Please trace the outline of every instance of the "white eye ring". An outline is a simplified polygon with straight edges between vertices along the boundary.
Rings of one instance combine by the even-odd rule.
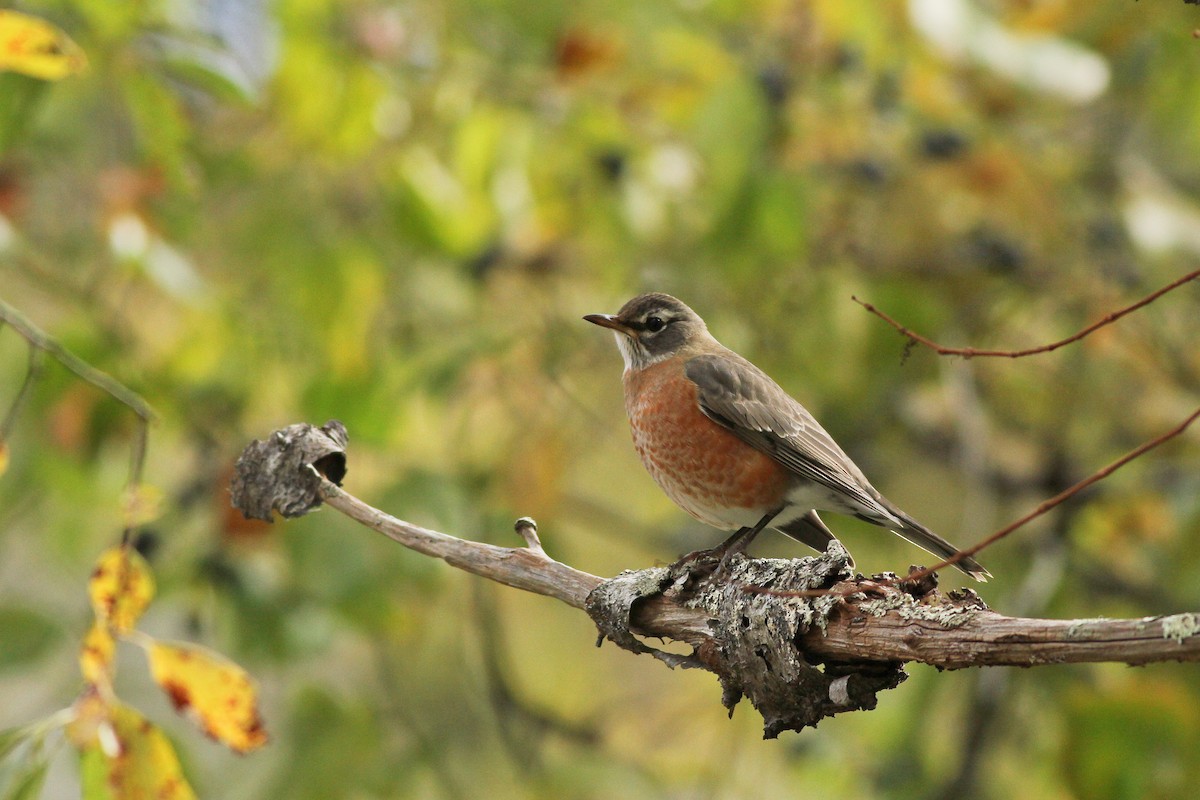
[[[645,322],[646,329],[652,333],[656,333],[662,330],[666,327],[666,322],[660,317],[656,315],[650,315]]]

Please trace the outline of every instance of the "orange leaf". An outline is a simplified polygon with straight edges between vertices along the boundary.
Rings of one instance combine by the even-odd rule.
[[[99,559],[89,582],[89,597],[97,618],[107,623],[118,633],[125,633],[132,629],[153,597],[155,589],[153,577],[146,562],[132,547],[126,545],[109,549]]]
[[[6,471],[10,460],[8,443],[0,438],[0,475],[3,475]]]
[[[82,744],[85,796],[93,796],[85,790],[90,788],[122,800],[195,800],[196,796],[184,777],[174,749],[162,731],[131,707],[115,705],[108,709],[108,717],[98,725],[94,735]]]
[[[148,650],[152,676],[167,693],[178,711],[187,711],[208,735],[238,752],[247,752],[266,744],[267,738],[257,706],[257,691],[251,678],[241,667],[216,653],[194,645],[154,643]]]
[[[40,18],[8,10],[0,10],[0,71],[8,70],[47,80],[57,80],[82,71],[86,66],[87,60],[82,50],[61,30]]]
[[[101,620],[96,620],[84,639],[80,654],[81,670],[86,681],[93,685],[102,683],[106,685],[110,684],[115,653],[115,642],[108,627]]]

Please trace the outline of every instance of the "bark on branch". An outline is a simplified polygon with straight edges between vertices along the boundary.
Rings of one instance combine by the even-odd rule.
[[[1010,617],[991,611],[973,591],[939,593],[935,581],[901,582],[896,587],[851,574],[846,553],[836,544],[822,556],[791,560],[735,558],[719,580],[708,575],[713,565],[702,560],[628,572],[606,580],[554,560],[544,553],[529,518],[518,519],[517,528],[530,546],[507,548],[463,539],[404,522],[355,498],[333,482],[344,475],[345,428],[331,423],[322,428],[296,424],[246,448],[232,486],[234,505],[250,516],[270,518],[272,507],[294,517],[325,503],[370,528],[415,551],[444,560],[452,566],[508,586],[548,596],[588,612],[604,638],[634,652],[652,654],[669,665],[707,669],[718,675],[729,710],[745,695],[764,717],[766,737],[812,725],[833,713],[874,708],[877,693],[904,681],[903,663],[918,662],[951,669],[976,666],[1032,666],[1057,663],[1110,661],[1137,664],[1171,660],[1200,661],[1200,612],[1122,620],[1053,620]],[[651,638],[685,642],[693,647],[690,656],[664,652],[647,643]],[[320,466],[336,465],[323,475]]]

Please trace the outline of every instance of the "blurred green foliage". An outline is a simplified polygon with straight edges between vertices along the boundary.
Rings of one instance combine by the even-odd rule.
[[[351,433],[349,489],[393,514],[458,535],[513,545],[512,519],[536,516],[551,555],[599,575],[662,561],[722,538],[678,512],[638,467],[622,420],[618,358],[609,338],[579,320],[650,288],[676,293],[701,313],[720,340],[752,358],[809,406],[888,497],[956,542],[968,544],[1187,415],[1200,392],[1194,283],[1071,348],[1024,361],[948,360],[915,350],[849,299],[853,293],[945,344],[1022,348],[1059,338],[1193,269],[1200,249],[1198,10],[1181,2],[981,1],[949,52],[931,31],[967,5],[865,0],[546,4],[506,0],[129,2],[47,0],[17,4],[60,25],[88,53],[89,72],[49,86],[5,74],[0,114],[0,294],[79,355],[144,394],[162,417],[151,431],[148,478],[170,498],[150,537],[161,596],[145,626],[160,635],[206,641],[245,665],[261,681],[271,747],[241,759],[177,729],[183,765],[200,796],[229,798],[494,797],[1180,797],[1200,779],[1195,666],[1088,666],[942,674],[921,667],[877,709],[766,743],[749,707],[726,721],[715,680],[602,648],[584,616],[546,600],[492,587],[399,548],[328,512],[267,529],[228,510],[230,464],[245,443],[287,423],[341,418]],[[10,436],[11,463],[0,481],[0,729],[65,706],[76,690],[75,649],[89,621],[84,587],[90,562],[117,537],[134,418],[50,363]],[[1192,434],[1146,457],[983,555],[997,579],[981,592],[1002,613],[1072,617],[1166,614],[1200,607],[1200,452]],[[924,554],[851,520],[830,519],[866,571],[901,570]],[[1043,63],[1011,41],[1003,55],[1026,72],[1005,72],[980,52],[987,31],[1021,42],[1074,43],[1074,56]],[[0,410],[19,387],[27,364],[23,341],[0,329]],[[78,781],[69,764],[50,769],[45,797],[71,796]],[[761,553],[798,555],[794,544],[765,536]]]

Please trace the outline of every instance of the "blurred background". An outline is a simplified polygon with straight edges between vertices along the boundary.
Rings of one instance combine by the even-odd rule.
[[[237,660],[259,680],[271,745],[236,757],[180,721],[125,644],[117,691],[170,733],[197,793],[212,798],[762,798],[1165,798],[1186,796],[1200,778],[1200,688],[1194,665],[1093,665],[939,673],[921,665],[871,713],[848,714],[770,742],[748,704],[726,719],[716,678],[603,647],[586,616],[550,600],[495,586],[408,551],[328,510],[288,524],[249,524],[227,506],[231,464],[247,441],[291,422],[342,419],[350,431],[348,490],[399,517],[463,537],[514,546],[513,519],[533,515],[551,556],[599,576],[663,562],[724,537],[679,512],[643,472],[629,440],[612,337],[580,320],[652,288],[681,296],[724,343],[750,357],[810,408],[886,495],[941,534],[965,546],[1187,416],[1200,393],[1195,282],[1070,348],[1024,360],[948,359],[916,349],[849,299],[855,294],[944,344],[1018,348],[1056,340],[1192,270],[1200,258],[1200,8],[1175,0],[1094,3],[1081,0],[801,0],[538,3],[525,0],[209,0],[205,2],[53,0],[15,4],[62,27],[88,55],[89,70],[56,83],[0,74],[0,296],[89,362],[144,395],[160,415],[150,434],[146,479],[164,493],[162,512],[140,535],[160,590],[143,629],[206,644]],[[119,538],[135,416],[50,361],[9,435],[10,462],[0,486],[0,728],[23,724],[69,704],[80,687],[77,648],[90,620],[85,584],[96,556]],[[1065,618],[1162,614],[1200,609],[1200,447],[1189,432],[984,553],[986,602],[1001,613]],[[903,570],[927,556],[875,527],[829,516],[863,571]],[[0,414],[10,406],[27,368],[25,341],[0,328]],[[76,795],[77,767],[64,748],[44,796]],[[760,537],[757,553],[805,555],[783,536]]]

